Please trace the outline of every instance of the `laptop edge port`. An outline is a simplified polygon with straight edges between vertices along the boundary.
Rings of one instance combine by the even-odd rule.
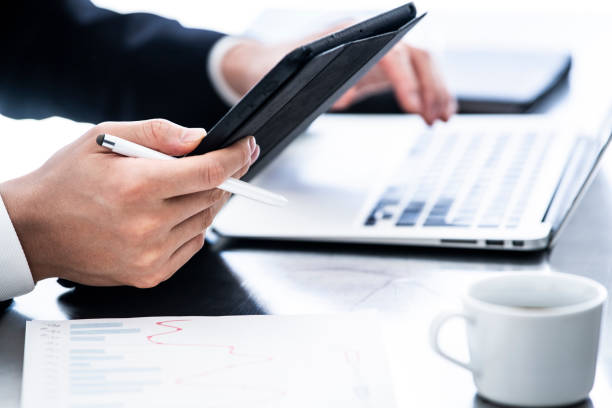
[[[485,242],[486,246],[490,246],[503,247],[504,245],[504,240],[485,240]]]

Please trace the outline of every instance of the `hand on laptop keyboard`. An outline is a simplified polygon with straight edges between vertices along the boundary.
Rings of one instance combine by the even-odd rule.
[[[354,86],[350,89],[334,104],[333,109],[340,110],[347,108],[354,103],[379,92],[392,89],[401,108],[407,112],[417,113],[430,125],[439,120],[446,121],[458,110],[455,98],[451,95],[431,56],[427,51],[400,42]],[[268,45],[252,40],[243,40],[228,51],[223,59],[222,66],[223,75],[232,89],[241,97],[254,85],[290,51],[299,46],[349,26],[348,22],[310,36],[299,41]]]

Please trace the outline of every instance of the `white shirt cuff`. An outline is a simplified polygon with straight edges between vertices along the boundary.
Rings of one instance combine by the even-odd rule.
[[[30,292],[34,287],[34,282],[24,253],[17,235],[1,197],[0,195],[0,301],[6,300]]]
[[[216,42],[209,53],[208,60],[207,69],[209,77],[215,90],[224,102],[230,106],[234,105],[241,99],[241,95],[234,91],[223,76],[221,66],[223,58],[228,51],[235,46],[243,42],[241,38],[237,37],[225,36]]]

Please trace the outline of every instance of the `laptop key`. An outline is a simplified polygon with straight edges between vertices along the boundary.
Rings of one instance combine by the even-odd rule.
[[[422,211],[425,206],[425,202],[421,201],[411,201],[408,205],[404,210],[398,220],[396,224],[398,226],[412,226],[416,225],[416,223]]]
[[[426,221],[425,220],[424,226],[431,226],[429,227],[436,226],[449,226],[446,221],[445,217],[439,216],[429,216]]]
[[[373,226],[375,225],[377,220],[376,219],[374,216],[370,215],[366,220],[364,224],[366,226]]]
[[[432,208],[429,213],[427,218],[424,223],[424,226],[444,226],[448,225],[446,221],[446,217],[455,199],[449,198],[441,197]]]
[[[393,209],[399,204],[399,198],[391,198],[383,197],[374,207],[368,216],[364,224],[366,226],[374,226],[380,219],[387,220],[393,218],[394,213]]]
[[[404,212],[397,221],[396,226],[415,226],[418,219],[419,213]]]

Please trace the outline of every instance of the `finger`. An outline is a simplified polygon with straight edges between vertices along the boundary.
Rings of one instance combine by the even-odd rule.
[[[437,92],[438,97],[436,103],[436,115],[435,119],[439,119],[443,121],[448,121],[454,112],[455,106],[454,99],[445,85],[443,78],[438,71],[433,67],[436,80],[436,84]]]
[[[203,155],[186,157],[167,161],[147,160],[146,163],[141,162],[142,172],[147,179],[148,184],[154,186],[157,195],[166,198],[184,195],[216,188],[224,181],[243,167],[250,164],[250,158],[256,148],[255,139],[251,136],[243,139],[226,148],[213,151]]]
[[[220,199],[218,200],[211,206],[181,223],[172,230],[169,239],[170,242],[175,242],[175,245],[170,248],[176,252],[169,258],[175,257],[177,252],[195,238],[199,236],[203,236],[208,228],[212,225],[213,220],[229,199],[231,194],[227,192],[223,192]],[[173,271],[168,277],[172,275]],[[176,268],[182,266],[182,264]]]
[[[380,68],[375,67],[369,72],[356,84],[351,88],[332,106],[332,110],[340,110],[345,109],[354,104],[372,95],[378,94],[390,89],[391,89],[391,85],[388,79]]]
[[[177,156],[181,156],[188,153],[197,147],[201,141],[206,135],[206,131],[201,128],[187,128],[162,119],[155,119],[151,120],[130,122],[103,122],[93,128],[90,132],[94,138],[99,134],[109,134],[123,138],[169,155]],[[107,151],[104,148],[98,147],[99,151]]]
[[[231,176],[232,177],[238,179],[242,178],[248,171],[250,167],[250,164],[244,166]]]
[[[231,195],[230,193],[222,191],[218,199],[206,208],[180,223],[173,228],[170,232],[170,236],[169,241],[175,243],[175,245],[172,249],[174,250],[195,236],[202,233],[212,225],[215,217],[227,202]]]
[[[445,122],[451,117],[447,115],[448,107],[448,106],[450,102],[450,95],[448,95],[444,92],[442,92],[442,96],[439,103],[438,110],[438,119],[439,119]]]
[[[356,88],[356,95],[354,99],[351,103],[354,103],[361,100],[366,98],[369,96],[381,93],[388,90],[393,90],[392,86],[388,80],[385,77],[382,81],[372,82],[369,81],[366,83],[359,84]]]
[[[354,101],[357,94],[355,87],[352,87],[347,91],[333,104],[332,109],[333,110],[342,110],[348,108]]]
[[[424,104],[424,118],[428,124],[432,124],[436,119],[440,119],[446,110],[448,101],[444,101],[445,97],[448,93],[441,77],[437,72],[432,59],[426,51],[415,48],[411,48],[411,52],[413,65],[421,84],[421,98]]]
[[[166,199],[167,207],[167,211],[169,214],[168,219],[172,219],[173,228],[177,226],[189,218],[209,207],[220,200],[229,198],[231,194],[219,189],[214,189],[181,196],[173,197]],[[249,169],[250,164],[244,166],[231,176],[238,179],[246,174]],[[251,157],[251,163],[257,160],[260,149],[258,145]]]
[[[426,51],[415,48],[410,48],[411,62],[418,78],[418,80],[421,86],[420,90],[421,100],[423,105],[422,110],[422,116],[429,125],[433,124],[435,117],[435,106],[437,97],[436,93],[437,93],[436,85],[429,54]]]
[[[251,155],[250,160],[250,164],[248,165],[251,165],[256,162],[259,157],[260,153],[260,146],[256,144],[255,147],[255,148]],[[241,176],[244,175],[243,173]]]
[[[165,276],[162,280],[167,280],[202,248],[204,244],[204,233],[201,233],[188,241],[176,250],[170,257],[168,261],[164,266],[162,272]]]
[[[210,190],[194,193],[182,196],[172,197],[166,200],[169,205],[170,212],[180,215],[176,220],[176,224],[180,223],[198,212],[203,210],[223,198],[224,191],[219,189]],[[231,176],[231,177],[239,179],[247,173],[251,164],[257,160],[260,152],[260,148],[257,144],[256,147],[250,158],[250,163],[244,166]],[[226,194],[229,198],[229,193]]]
[[[171,254],[191,239],[204,232],[209,228],[217,212],[217,208],[208,207],[177,225],[171,230],[168,238],[170,253]],[[220,197],[224,197],[225,195],[221,193]]]
[[[222,209],[230,198],[232,194],[228,193],[225,193],[222,197],[221,199],[216,202],[208,209],[210,213],[209,215],[213,220]]]
[[[209,207],[222,198],[224,191],[217,189],[205,190],[207,191],[198,192],[181,196],[173,197],[166,199],[166,205],[163,211],[168,214],[167,218],[172,228],[175,228],[188,219]]]
[[[450,99],[450,100],[447,106],[445,114],[444,120],[447,121],[458,111],[458,105],[456,100],[451,94]]]
[[[422,84],[419,79],[411,61],[408,47],[404,44],[397,44],[380,62],[380,67],[385,73],[392,86],[396,98],[402,109],[408,112],[422,113],[422,105],[421,92]]]
[[[441,119],[445,122],[449,120],[452,115],[456,113],[457,108],[457,104],[454,97],[445,86],[442,92],[444,96],[441,106]]]

